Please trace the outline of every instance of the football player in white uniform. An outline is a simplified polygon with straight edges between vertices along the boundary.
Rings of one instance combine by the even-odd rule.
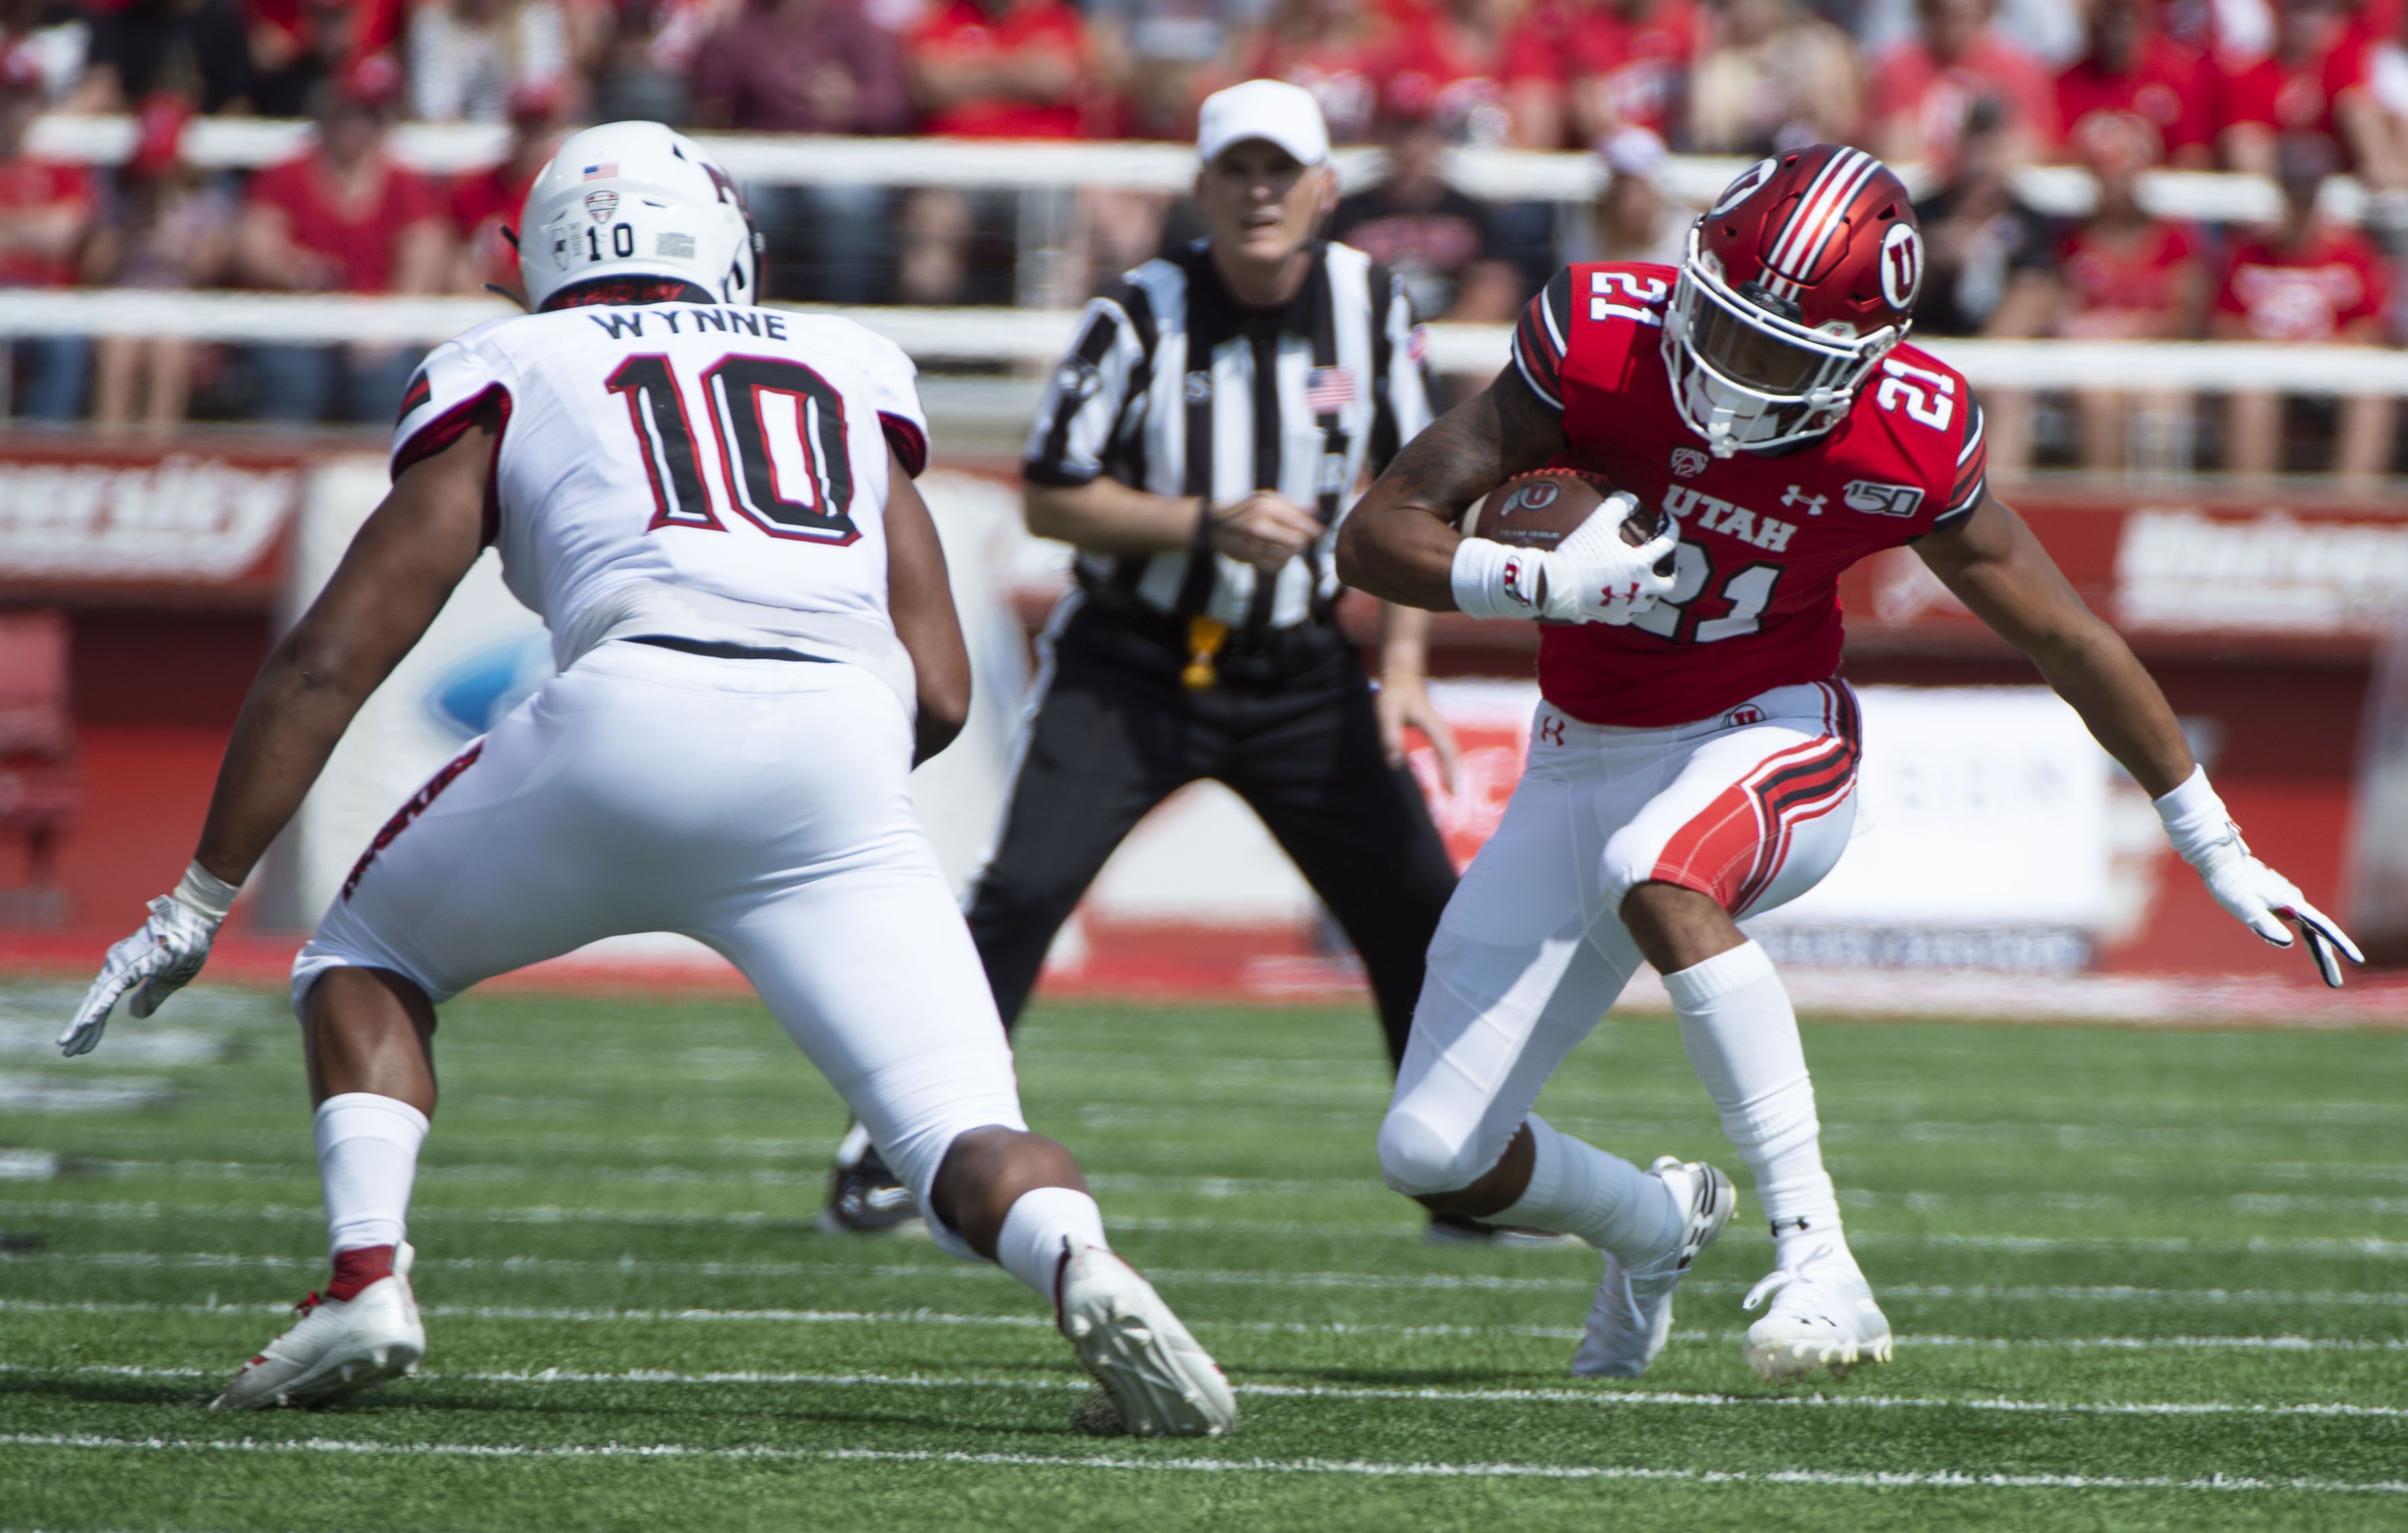
[[[1210,1434],[1234,1426],[1234,1400],[1219,1371],[1141,1277],[1112,1254],[1078,1167],[1062,1145],[1025,1131],[1006,1039],[957,907],[911,809],[907,772],[959,732],[970,680],[934,524],[911,480],[927,452],[912,364],[894,345],[847,322],[760,308],[755,239],[734,185],[696,144],[655,123],[625,122],[571,136],[525,203],[521,266],[533,313],[482,325],[435,350],[409,386],[393,451],[394,486],[317,601],[264,666],[232,738],[194,863],[139,932],[117,945],[60,1043],[70,1055],[92,1048],[121,996],[143,1017],[197,972],[236,890],[302,800],[362,702],[414,644],[487,543],[497,546],[509,588],[548,623],[560,673],[413,795],[371,842],[294,966],[335,1271],[302,1320],[236,1373],[219,1407],[321,1402],[411,1370],[425,1344],[408,1276],[407,1202],[437,1093],[430,1057],[437,1006],[480,981],[617,933],[680,930],[724,953],[870,1130],[949,1249],[994,1259],[1056,1307],[1059,1325],[1135,1433]]]

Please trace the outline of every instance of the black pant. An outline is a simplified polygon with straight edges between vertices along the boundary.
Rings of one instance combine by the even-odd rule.
[[[1412,773],[1389,766],[1380,743],[1369,687],[1355,650],[1325,629],[1286,630],[1256,649],[1236,641],[1219,659],[1219,685],[1191,691],[1179,679],[1186,656],[1170,620],[1087,607],[1075,613],[1055,640],[1052,679],[1032,724],[998,849],[973,894],[968,921],[1007,1027],[1023,1009],[1054,936],[1111,854],[1140,819],[1176,789],[1203,777],[1224,781],[1257,813],[1338,922],[1365,963],[1394,1065],[1401,1059],[1421,985],[1426,950],[1456,877]]]

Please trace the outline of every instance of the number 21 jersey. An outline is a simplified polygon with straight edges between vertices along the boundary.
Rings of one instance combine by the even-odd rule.
[[[409,384],[394,438],[393,474],[455,441],[487,403],[502,415],[486,528],[511,593],[548,623],[561,667],[606,638],[644,634],[815,650],[881,668],[909,699],[908,668],[888,616],[883,515],[889,486],[889,451],[912,475],[926,463],[926,429],[910,358],[889,341],[845,320],[757,308],[678,302],[576,308],[491,322],[435,349]]]
[[[1529,303],[1512,338],[1513,362],[1531,392],[1560,415],[1570,449],[1558,465],[1597,473],[1678,521],[1681,539],[1671,595],[1627,626],[1543,624],[1539,675],[1545,698],[1573,717],[1593,724],[1653,728],[1711,718],[1772,687],[1828,680],[1839,667],[1842,632],[1838,576],[1858,559],[1957,523],[1976,509],[1985,491],[1982,416],[1962,376],[1911,344],[1893,348],[1861,386],[1850,413],[1832,432],[1788,450],[1715,459],[1677,411],[1663,352],[1665,311],[1678,271],[1667,265],[1608,263],[1571,265]]]

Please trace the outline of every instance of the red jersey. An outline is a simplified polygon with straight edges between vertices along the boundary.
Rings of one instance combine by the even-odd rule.
[[[1565,86],[1579,80],[1596,81],[1618,124],[1646,127],[1668,138],[1676,133],[1690,61],[1699,48],[1699,21],[1692,0],[1658,0],[1634,20],[1605,6],[1541,5],[1525,19],[1508,42],[1503,74],[1508,82],[1535,79]]]
[[[1058,53],[1084,69],[1089,61],[1088,37],[1079,13],[1066,3],[1014,5],[1000,17],[991,17],[973,0],[954,0],[932,8],[906,36],[906,54],[985,58],[1034,49]],[[1073,138],[1082,135],[1082,107],[1075,99],[1050,105],[999,98],[967,102],[929,114],[922,130],[932,136],[1021,138]]]
[[[2335,339],[2350,325],[2386,314],[2391,283],[2382,256],[2361,233],[2344,227],[2321,226],[2302,248],[2287,251],[2257,240],[2240,245],[2231,251],[2214,304],[2219,313],[2244,317],[2250,336],[2268,340],[2321,341]]]
[[[1409,117],[1427,116],[1451,136],[1473,145],[1502,146],[1510,141],[1511,124],[1497,67],[1446,18],[1428,18],[1405,29],[1381,55],[1375,67],[1383,97],[1391,111]]]
[[[2147,124],[2157,137],[2162,158],[2186,149],[2210,145],[2212,138],[2209,86],[2198,63],[2161,36],[2152,36],[2144,41],[2128,73],[2108,73],[2090,59],[2078,60],[2056,78],[2057,114],[2063,142],[2077,143],[2087,120],[2098,114],[2128,116]]]
[[[71,204],[88,220],[94,203],[94,179],[88,166],[23,156],[0,160],[0,219]],[[73,251],[53,260],[27,252],[0,253],[0,287],[60,287],[73,285],[77,278]]]
[[[2215,82],[2214,129],[2218,130],[2247,122],[2283,133],[2322,135],[2335,145],[2335,165],[2345,169],[2352,165],[2351,146],[2334,116],[2334,106],[2344,93],[2368,87],[2371,72],[2371,48],[2367,37],[2355,27],[2344,27],[2319,56],[2293,64],[2268,55],[2238,67],[2223,70]]]
[[[379,193],[356,207],[338,204],[313,151],[266,168],[251,182],[250,199],[281,209],[287,216],[292,240],[302,248],[332,258],[340,265],[339,291],[366,294],[391,291],[395,249],[401,233],[411,224],[442,217],[444,210],[430,180],[388,161],[381,167]]]
[[[2200,248],[2186,227],[2163,222],[2150,226],[2134,245],[2100,240],[2088,229],[2077,229],[2067,236],[2059,251],[2060,265],[2074,299],[2074,311],[2061,330],[2069,337],[2131,338],[2163,335],[2165,320],[2184,305],[2178,279],[2185,267],[2200,260]]]
[[[1984,498],[1985,461],[1981,414],[1961,374],[1916,348],[1900,344],[1877,365],[1845,421],[1827,437],[1788,451],[1715,459],[1678,414],[1662,350],[1664,315],[1678,272],[1667,265],[1598,262],[1561,271],[1527,308],[1513,338],[1514,365],[1538,398],[1559,410],[1570,447],[1560,466],[1595,472],[1677,520],[1682,538],[1672,595],[1627,626],[1542,624],[1538,672],[1544,698],[1576,719],[1603,725],[1659,727],[1712,718],[1770,688],[1827,680],[1838,671],[1842,634],[1838,576],[1861,558],[1962,522]]]

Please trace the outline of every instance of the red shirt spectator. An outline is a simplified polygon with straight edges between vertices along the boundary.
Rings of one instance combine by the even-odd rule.
[[[773,0],[752,5],[706,43],[695,64],[694,89],[697,120],[705,125],[749,131],[831,134],[896,134],[906,129],[911,110],[896,40],[864,16],[859,0]]]
[[[43,81],[37,63],[29,50],[0,45],[0,287],[61,287],[74,283],[78,250],[93,218],[97,187],[90,168],[22,153],[23,139],[42,107]]]
[[[2367,238],[2353,229],[2318,222],[2297,240],[2258,239],[2237,245],[2229,255],[2214,305],[2220,330],[2254,339],[2309,342],[2373,338],[2380,334],[2390,294],[2390,277],[2381,255]]]
[[[356,191],[347,191],[315,150],[261,171],[249,191],[251,203],[284,213],[293,244],[328,263],[323,283],[296,283],[363,294],[394,290],[395,233],[444,215],[441,204],[428,179],[388,161],[379,164]]]
[[[1877,152],[1892,163],[1947,162],[1954,156],[1969,114],[1980,101],[1993,100],[2015,133],[2028,146],[2047,144],[2057,137],[2055,82],[2035,60],[2000,37],[1990,26],[1988,0],[1920,0],[1921,29],[1916,38],[1895,45],[1872,63],[1870,112]]]
[[[2095,0],[2087,19],[2086,52],[2058,75],[2056,83],[2057,114],[2064,146],[2076,146],[2090,120],[2114,115],[2145,124],[2157,146],[2156,160],[2204,166],[2211,155],[2212,133],[2209,84],[2198,61],[2170,41],[2156,27],[2150,0]]]
[[[937,136],[1021,138],[1068,138],[1082,136],[1086,122],[1082,102],[1091,74],[1092,56],[1083,21],[1065,0],[951,0],[933,8],[906,35],[904,50],[913,84],[925,107],[924,131]]]
[[[1247,78],[1277,79],[1309,91],[1321,107],[1333,142],[1360,143],[1370,136],[1379,104],[1379,84],[1389,36],[1388,24],[1359,6],[1325,6],[1303,1],[1283,6],[1263,32],[1246,69]]]
[[[2057,255],[2071,302],[2058,334],[2073,338],[2164,338],[2178,335],[2186,308],[2196,313],[2196,288],[2186,289],[2201,253],[2195,238],[2180,224],[2157,222],[2130,236],[2111,236],[2087,227],[2074,231],[2064,241]]]
[[[1692,0],[1544,0],[1525,18],[1508,45],[1505,78],[1512,88],[1541,85],[1564,94],[1569,117],[1565,136],[1586,144],[1624,126],[1642,127],[1668,138],[1679,131],[1688,67],[1699,46],[1700,19]]]
[[[526,193],[557,148],[562,136],[560,121],[566,110],[566,93],[548,85],[522,85],[512,92],[509,103],[513,134],[509,152],[499,164],[456,180],[451,193],[449,215],[460,248],[452,286],[471,293],[491,284],[516,295],[523,291],[517,251],[502,231],[518,232]]]
[[[2373,111],[2369,96],[2372,44],[2344,9],[2331,0],[2286,0],[2278,21],[2276,51],[2246,63],[2221,63],[2216,69],[2214,127],[2219,136],[2237,130],[2241,141],[2227,150],[2237,168],[2269,173],[2262,147],[2275,135],[2315,136],[2329,141],[2330,163],[2338,169],[2356,168],[2365,157],[2364,129],[2352,126],[2350,117]]]
[[[373,294],[398,291],[430,291],[437,284],[444,236],[444,204],[428,179],[395,164],[382,150],[386,118],[399,89],[399,72],[386,54],[360,60],[341,73],[332,105],[308,150],[260,172],[249,188],[243,239],[245,261],[253,279],[273,287]]]
[[[1432,122],[1450,142],[1500,147],[1514,140],[1503,86],[1504,38],[1486,26],[1480,0],[1455,0],[1453,5],[1402,29],[1378,64],[1383,112],[1404,119]]]

